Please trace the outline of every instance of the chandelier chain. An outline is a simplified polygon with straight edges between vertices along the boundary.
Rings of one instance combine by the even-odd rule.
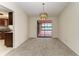
[[[43,7],[43,12],[45,12],[44,7],[45,9],[45,3],[42,3]]]

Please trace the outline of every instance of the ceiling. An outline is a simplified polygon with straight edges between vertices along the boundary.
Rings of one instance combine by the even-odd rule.
[[[8,13],[10,10],[1,5],[0,6],[0,14],[4,14],[2,15],[0,15],[0,18],[4,18],[7,19],[8,17]]]
[[[28,15],[29,16],[39,16],[39,15],[43,10],[42,2],[20,2],[16,4],[20,4],[19,5]],[[45,2],[45,10],[48,14],[48,16],[58,16],[67,5],[69,3],[65,2]]]
[[[1,5],[0,6],[0,11],[5,12],[13,12],[11,10]]]
[[[13,11],[1,5],[0,6],[0,14],[4,14],[2,15],[0,15],[0,18],[3,18],[8,19],[8,13]]]

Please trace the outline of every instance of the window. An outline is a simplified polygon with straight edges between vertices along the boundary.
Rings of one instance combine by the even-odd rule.
[[[46,22],[44,23],[40,23],[39,34],[37,34],[41,37],[51,37],[52,35],[52,23],[50,22],[51,23],[47,22]]]

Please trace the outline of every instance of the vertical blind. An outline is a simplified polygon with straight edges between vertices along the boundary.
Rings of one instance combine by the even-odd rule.
[[[52,30],[53,26],[52,28],[52,23],[47,23],[49,22],[45,23],[47,22],[43,23],[41,23],[40,28],[39,36],[50,36],[48,37],[52,36]]]

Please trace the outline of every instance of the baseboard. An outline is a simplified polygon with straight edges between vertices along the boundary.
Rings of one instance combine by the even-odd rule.
[[[15,48],[11,48],[13,49],[8,50],[6,53],[2,54],[2,56],[5,56]]]
[[[36,39],[36,37],[30,37],[27,39]]]
[[[60,40],[60,38],[57,39],[59,40],[70,49],[76,54],[77,54],[78,57],[79,54],[77,52],[72,49],[69,45],[64,42],[65,41]]]
[[[54,37],[53,39],[60,39],[58,37]]]

